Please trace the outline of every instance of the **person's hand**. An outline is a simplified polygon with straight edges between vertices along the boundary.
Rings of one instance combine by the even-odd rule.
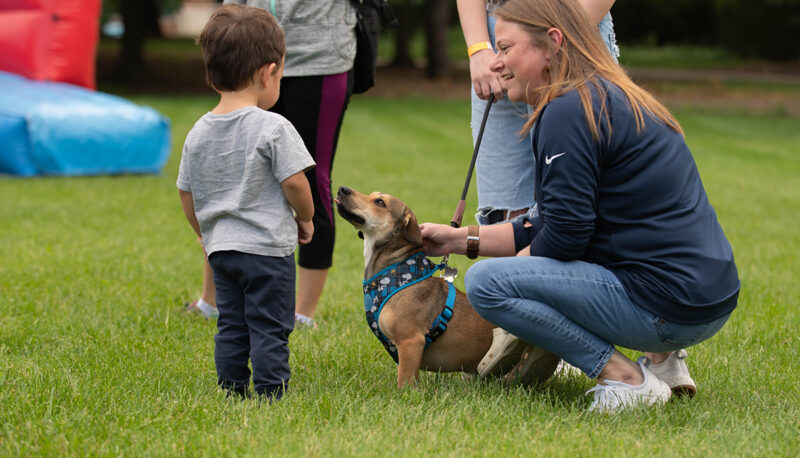
[[[431,223],[422,223],[420,227],[423,244],[423,251],[429,256],[443,256],[452,252],[452,248],[448,245],[452,234],[456,229],[448,225]]]
[[[492,92],[498,100],[504,98],[504,93],[501,79],[499,74],[490,70],[490,64],[496,56],[492,49],[485,49],[475,53],[469,58],[470,64],[470,74],[473,87],[478,97],[483,100],[487,100]]]
[[[298,229],[298,244],[308,244],[312,239],[314,231],[313,221],[302,221],[296,218],[295,219]]]

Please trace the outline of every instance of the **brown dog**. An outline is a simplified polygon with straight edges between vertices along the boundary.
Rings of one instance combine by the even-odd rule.
[[[380,312],[378,322],[379,330],[396,346],[398,365],[398,386],[415,383],[420,369],[445,372],[462,371],[476,374],[478,365],[492,344],[493,326],[474,311],[463,292],[457,290],[452,316],[444,333],[426,347],[426,335],[435,319],[443,310],[450,287],[444,279],[432,276],[406,287],[389,297]],[[356,228],[364,241],[365,281],[386,268],[401,262],[422,251],[421,232],[414,213],[401,201],[393,196],[376,192],[365,195],[346,187],[340,187],[335,200],[339,214]]]

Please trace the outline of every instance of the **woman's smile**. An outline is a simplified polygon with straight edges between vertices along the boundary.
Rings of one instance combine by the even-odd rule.
[[[505,85],[504,89],[509,99],[515,102],[529,102],[530,90],[540,87],[547,83],[543,75],[543,71],[549,64],[550,59],[548,53],[545,49],[535,46],[529,33],[519,23],[498,19],[495,28],[497,48],[497,55],[490,67],[492,71],[499,73]]]

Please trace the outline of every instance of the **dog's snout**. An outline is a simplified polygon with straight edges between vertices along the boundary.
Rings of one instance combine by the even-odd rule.
[[[345,186],[340,186],[338,190],[338,193],[342,195],[348,195],[352,193],[352,191],[349,187]]]

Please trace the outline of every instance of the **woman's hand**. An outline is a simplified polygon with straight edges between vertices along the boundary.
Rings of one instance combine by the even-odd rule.
[[[452,243],[456,233],[457,229],[448,225],[431,223],[422,223],[420,227],[423,243],[423,249],[426,255],[431,256],[443,256],[451,253],[455,250]]]
[[[490,64],[496,55],[492,49],[484,49],[473,54],[470,58],[470,74],[473,87],[478,97],[483,100],[487,100],[491,93],[495,94],[496,99],[500,99],[504,97],[504,93],[501,79],[499,74],[490,70]]]

